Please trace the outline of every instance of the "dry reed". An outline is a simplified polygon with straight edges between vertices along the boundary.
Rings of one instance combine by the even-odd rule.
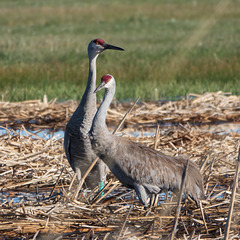
[[[192,94],[188,94],[187,99],[183,99],[179,101],[151,102],[143,102],[136,105],[134,113],[125,121],[124,126],[127,127],[152,125],[158,123],[166,122],[177,123],[185,123],[189,122],[194,123],[215,123],[219,121],[240,121],[240,96],[235,96],[220,91],[215,93],[206,93],[202,95]],[[21,102],[0,102],[0,124],[12,127],[18,127],[23,124],[29,128],[38,128],[64,129],[70,117],[77,107],[78,103],[71,100],[59,103],[55,99],[48,102],[44,96],[44,101],[38,100],[32,100]],[[108,117],[107,122],[111,125],[116,125],[121,119],[132,104],[133,103],[114,103],[108,112]]]
[[[155,239],[168,237],[172,230],[176,207],[177,198],[169,192],[169,196],[159,195],[160,204],[151,207],[151,211],[145,211],[136,197],[134,191],[124,188],[113,175],[109,174],[103,197],[96,189],[92,191],[82,190],[78,199],[72,200],[77,184],[72,171],[65,157],[62,138],[54,137],[47,139],[36,136],[23,128],[27,135],[6,129],[0,137],[0,189],[1,203],[0,216],[0,236],[7,239],[21,238],[30,239]],[[124,132],[124,136],[168,154],[175,155],[187,155],[198,164],[204,177],[204,183],[206,191],[206,199],[202,201],[199,208],[189,199],[183,201],[176,233],[176,239],[223,239],[232,192],[232,187],[236,166],[240,133],[231,133],[224,135],[206,132],[195,126],[179,124],[168,129],[157,129],[157,135],[135,137]],[[153,123],[161,119],[167,119],[171,115],[172,119],[182,123],[191,119],[200,119],[208,121],[225,119],[238,120],[240,115],[239,97],[233,96],[226,96],[221,93],[209,93],[191,100],[185,100],[163,104],[155,103],[140,103],[125,122],[125,126],[133,126],[140,131],[137,127],[145,123]],[[18,119],[22,124],[29,123],[34,127],[38,126],[32,122],[37,120],[45,126],[51,119],[56,119],[50,125],[60,127],[64,125],[70,113],[69,108],[73,111],[76,105],[72,103],[43,103],[39,101],[30,101],[21,103],[5,103],[1,103],[0,111],[2,124],[7,122],[7,126],[19,127]],[[234,209],[232,213],[229,239],[240,238],[240,193],[237,188],[234,201]],[[109,122],[113,123],[123,117],[126,106],[122,104],[113,105],[109,112]],[[54,116],[59,115],[59,123]],[[39,112],[34,111],[39,108]]]

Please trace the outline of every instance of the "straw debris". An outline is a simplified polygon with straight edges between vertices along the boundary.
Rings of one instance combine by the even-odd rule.
[[[159,195],[159,203],[146,211],[137,199],[134,191],[124,188],[113,175],[109,174],[103,194],[98,194],[98,189],[81,191],[75,201],[73,197],[78,183],[65,157],[63,146],[63,138],[59,136],[43,138],[25,129],[29,126],[43,128],[47,125],[56,128],[62,128],[77,105],[72,102],[58,103],[54,101],[45,103],[38,101],[29,101],[20,103],[1,103],[0,112],[0,117],[3,128],[11,126],[15,128],[21,127],[21,132],[6,128],[0,136],[0,205],[0,237],[7,239],[22,238],[31,239],[160,239],[169,237],[172,230],[178,198],[171,193]],[[221,121],[226,120],[239,121],[240,111],[240,98],[219,92],[204,94],[193,99],[164,103],[142,103],[137,105],[124,124],[122,136],[172,155],[186,155],[198,164],[203,175],[206,192],[206,199],[197,207],[190,199],[182,200],[180,214],[175,235],[176,239],[222,239],[224,235],[232,193],[232,187],[236,168],[240,138],[240,132],[219,135],[203,130],[199,127],[184,123],[188,121],[195,122]],[[229,239],[235,239],[240,238],[240,193],[237,187],[235,194],[229,234]],[[145,136],[143,129],[143,124],[149,127],[148,123],[156,123],[160,120],[167,121],[182,123],[165,128],[152,129],[154,134]],[[123,117],[126,105],[118,104],[111,107],[108,121],[113,124]],[[130,126],[141,133],[138,137],[129,134]]]
[[[125,122],[125,127],[129,127],[149,124],[150,125],[163,122],[180,123],[185,123],[189,122],[194,123],[215,123],[221,121],[240,121],[240,96],[236,96],[219,91],[217,92],[206,93],[202,95],[192,94],[191,93],[187,95],[187,99],[183,99],[178,101],[150,102],[143,102],[136,105],[134,113]],[[31,100],[20,102],[0,102],[0,123],[12,127],[19,127],[23,124],[28,128],[37,128],[64,129],[69,119],[78,105],[78,103],[71,100],[59,103],[55,99],[47,102],[46,97],[44,101],[38,100]],[[107,120],[110,125],[116,125],[121,119],[132,103],[114,103],[108,112],[108,118]]]

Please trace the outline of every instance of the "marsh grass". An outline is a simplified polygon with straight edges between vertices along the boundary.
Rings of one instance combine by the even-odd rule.
[[[146,2],[141,0],[135,1],[80,1],[67,0],[53,1],[21,1],[0,1],[0,86],[2,98],[12,101],[41,98],[45,94],[51,99],[56,97],[60,100],[72,99],[79,100],[85,88],[88,71],[87,44],[93,38],[100,37],[113,44],[125,48],[126,52],[117,52],[111,51],[101,54],[98,60],[98,82],[103,74],[109,73],[115,76],[117,83],[117,91],[115,96],[118,100],[133,99],[140,95],[143,100],[152,100],[156,98],[155,89],[157,89],[158,98],[172,98],[176,96],[184,96],[189,92],[202,93],[208,91],[229,91],[235,94],[239,94],[240,66],[240,1],[185,1],[157,1],[153,0]]]

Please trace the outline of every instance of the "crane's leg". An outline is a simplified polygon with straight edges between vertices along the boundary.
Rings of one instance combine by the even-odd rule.
[[[135,183],[134,184],[134,188],[140,201],[144,206],[144,208],[147,208],[148,206],[147,199],[147,195],[146,190],[142,185]]]
[[[108,168],[106,164],[100,159],[99,158],[98,164],[98,168],[100,180],[100,185],[99,190],[101,191],[104,187],[106,181],[106,177],[109,169]],[[102,192],[101,197],[104,195],[104,192]]]
[[[76,168],[77,177],[79,184],[81,180],[81,172],[80,168]]]
[[[107,172],[108,174],[108,168],[106,164],[100,159],[98,162],[98,168],[100,180],[100,192],[103,188],[106,180]]]

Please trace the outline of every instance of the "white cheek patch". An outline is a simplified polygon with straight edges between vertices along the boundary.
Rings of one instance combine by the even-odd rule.
[[[109,85],[110,81],[106,83],[105,86],[106,87],[108,88],[110,84]]]
[[[111,86],[113,82],[111,78],[105,85],[105,88],[110,88],[110,86]]]

